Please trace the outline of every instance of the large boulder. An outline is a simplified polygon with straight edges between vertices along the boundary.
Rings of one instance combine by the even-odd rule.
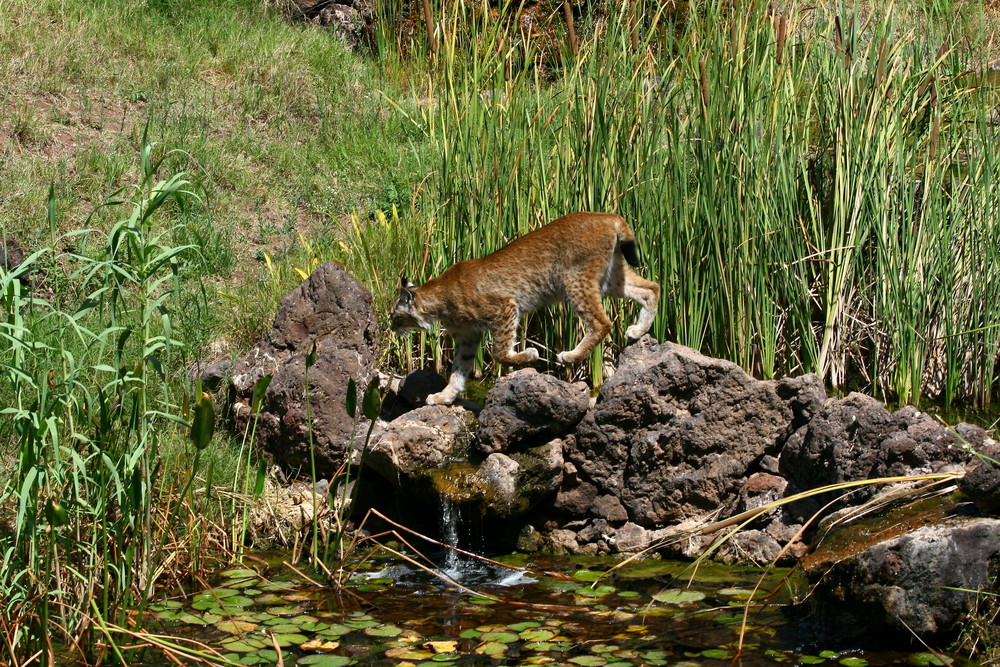
[[[844,398],[830,400],[808,424],[800,428],[788,440],[780,455],[780,472],[789,482],[788,495],[826,485],[877,478],[960,470],[974,458],[967,446],[982,447],[985,437],[981,429],[963,426],[973,442],[909,406],[892,413],[882,403],[866,395],[853,393]],[[859,488],[841,502],[830,505],[833,495],[827,494],[802,500],[788,506],[785,511],[791,521],[807,521],[819,510],[832,511],[847,504],[860,504],[880,490],[875,485]]]
[[[875,631],[891,629],[924,637],[957,631],[975,609],[981,597],[978,591],[990,590],[996,580],[998,559],[1000,555],[1000,520],[989,518],[954,517],[924,525],[912,531],[875,542],[848,542],[849,546],[867,546],[854,554],[843,554],[834,546],[831,554],[823,549],[803,560],[808,577],[814,586],[813,594],[817,600],[824,603],[827,612]]]
[[[457,461],[465,461],[468,457],[468,450],[473,414],[461,407],[434,405],[424,407],[405,413],[388,424],[380,436],[373,442],[364,458],[364,464],[374,470],[397,489],[403,488],[412,478],[427,476],[435,470]]]
[[[529,368],[499,378],[487,395],[484,408],[479,415],[478,445],[485,453],[502,452],[512,448],[536,446],[572,432],[590,407],[589,389],[584,382],[571,384]]]
[[[756,381],[734,363],[707,357],[692,349],[671,343],[658,344],[648,336],[622,352],[618,370],[602,387],[595,407],[584,417],[576,431],[575,444],[567,450],[567,457],[575,466],[574,490],[579,500],[564,496],[558,500],[563,509],[587,502],[589,485],[595,487],[595,496],[611,494],[619,499],[632,522],[647,528],[676,523],[715,511],[736,495],[763,458],[777,456],[786,438],[804,424],[821,408],[826,398],[820,379],[812,375],[777,381]]]
[[[336,472],[349,450],[359,450],[366,425],[355,423],[359,416],[348,414],[345,406],[348,382],[353,379],[358,387],[360,411],[360,394],[375,376],[376,325],[369,292],[336,263],[323,263],[300,286],[282,299],[271,330],[244,358],[236,362],[230,372],[234,398],[233,415],[236,427],[242,431],[255,419],[252,410],[254,388],[267,374],[272,376],[262,401],[253,438],[275,462],[290,470],[309,473],[311,442],[318,476],[327,476]],[[314,365],[307,369],[306,358],[311,346],[315,346]]]

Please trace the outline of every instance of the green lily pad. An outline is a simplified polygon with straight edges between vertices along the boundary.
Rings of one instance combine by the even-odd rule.
[[[579,581],[594,582],[602,578],[605,574],[604,572],[591,570],[580,570],[573,573],[573,577]]]
[[[601,667],[607,664],[608,660],[604,657],[591,655],[586,655],[582,656],[577,656],[569,659],[569,662],[584,667]]]
[[[845,667],[867,667],[868,661],[865,659],[858,657],[844,657],[839,660],[839,663]]]
[[[491,605],[496,604],[496,601],[491,599],[478,596],[471,596],[468,600],[469,603],[477,605]]]
[[[927,652],[920,652],[909,655],[907,659],[908,663],[917,667],[940,667],[944,664],[938,657],[931,653]]]
[[[533,628],[539,628],[542,624],[537,621],[525,621],[523,622],[513,623],[506,626],[511,631],[519,632]]]
[[[316,631],[319,636],[326,637],[337,637],[348,634],[354,629],[341,624],[332,624],[327,627]]]
[[[395,625],[391,624],[386,624],[373,627],[364,628],[364,633],[369,636],[378,637],[396,637],[402,633],[402,629]]]
[[[507,650],[507,645],[499,642],[485,642],[474,649],[475,654],[486,655],[493,657],[502,656]]]
[[[302,613],[303,609],[298,606],[287,605],[285,606],[277,606],[269,607],[268,612],[277,616],[288,616],[286,617],[296,616]]]
[[[221,602],[224,607],[247,607],[253,605],[254,601],[252,598],[240,595],[236,595],[223,599]]]
[[[255,602],[258,604],[267,606],[280,605],[285,605],[286,601],[275,593],[264,593],[255,597]]]
[[[707,596],[704,592],[692,590],[671,589],[658,592],[652,596],[654,600],[669,604],[683,604],[695,602],[702,600]]]
[[[270,636],[279,647],[286,647],[294,645],[298,645],[310,641],[308,636],[298,633],[274,633]]]
[[[156,617],[162,620],[177,620],[187,613],[183,611],[173,610],[166,610],[160,612],[156,614]]]
[[[243,568],[234,568],[221,572],[220,576],[230,579],[241,579],[249,577],[257,577],[258,573],[254,570]]]
[[[481,635],[480,639],[487,642],[496,642],[504,644],[509,644],[519,640],[519,635],[514,633],[501,631],[497,631],[495,632],[486,632]]]
[[[724,649],[717,649],[708,649],[701,652],[701,656],[711,659],[727,659],[731,657],[731,655],[728,651]]]
[[[288,623],[281,623],[269,626],[268,631],[275,634],[296,633],[300,631],[300,627],[296,625]],[[277,619],[281,621],[285,619]]]
[[[826,658],[818,656],[808,655],[804,655],[799,657],[800,658],[796,661],[800,664],[804,664],[809,665],[814,664],[818,664],[826,662]]]
[[[540,641],[538,642],[528,642],[521,646],[522,650],[529,650],[541,652],[547,652],[557,650],[557,644],[553,642]]]
[[[610,653],[619,650],[620,647],[616,645],[604,644],[595,644],[590,647],[591,652],[600,654],[603,653]]]
[[[351,664],[352,659],[344,656],[326,655],[311,655],[300,658],[297,662],[296,665],[312,665],[316,667],[342,667]]]
[[[534,628],[525,630],[520,633],[520,638],[529,641],[545,641],[554,637],[556,633],[552,630],[544,628]]]
[[[459,635],[460,638],[465,639],[477,639],[481,636],[482,632],[473,628],[468,628],[470,629],[463,630]]]
[[[206,611],[214,609],[219,609],[221,608],[218,602],[214,600],[201,600],[194,602],[190,605],[191,609],[198,611]]]
[[[450,662],[454,662],[458,660],[462,657],[460,653],[439,653],[441,654],[436,654],[429,659],[432,661],[438,663]]]
[[[223,650],[241,653],[249,653],[265,647],[264,643],[255,639],[240,639],[235,638],[221,642],[220,646]]]
[[[828,659],[835,659],[840,657],[840,653],[830,650],[826,650],[819,652],[818,656]]]
[[[591,598],[602,597],[616,591],[615,586],[605,585],[596,587],[582,586],[573,592],[578,596]]]
[[[343,622],[346,626],[357,629],[365,629],[377,626],[377,622],[369,618],[370,619],[354,619]]]

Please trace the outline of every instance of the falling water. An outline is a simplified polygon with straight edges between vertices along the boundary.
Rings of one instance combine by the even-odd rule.
[[[458,509],[445,494],[440,496],[441,510],[439,525],[442,541],[445,545],[459,547],[459,535],[458,530],[460,519],[460,513]],[[454,579],[462,575],[462,557],[456,550],[446,549],[445,558],[441,569],[443,574]]]

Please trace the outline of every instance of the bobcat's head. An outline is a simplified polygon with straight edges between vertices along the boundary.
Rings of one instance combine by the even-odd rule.
[[[431,329],[432,324],[422,312],[419,306],[414,284],[402,277],[400,283],[399,296],[391,315],[391,328],[398,333],[414,330],[427,330]]]

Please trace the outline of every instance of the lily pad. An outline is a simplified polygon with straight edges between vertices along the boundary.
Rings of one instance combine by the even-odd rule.
[[[486,642],[474,648],[474,653],[481,655],[485,655],[493,657],[498,657],[503,655],[507,650],[507,645],[500,642]]]
[[[300,658],[297,662],[296,665],[312,665],[316,667],[342,667],[351,664],[352,659],[344,656],[324,655],[311,655]]]
[[[809,655],[800,656],[797,662],[800,664],[810,665],[815,664],[820,664],[827,661],[827,659],[819,656]]]
[[[432,657],[433,653],[429,651],[417,649],[409,646],[390,648],[385,654],[387,658],[406,660],[424,660]]]
[[[716,649],[708,649],[701,652],[701,656],[711,659],[727,659],[731,657],[731,655],[728,650],[715,648]]]
[[[354,629],[341,624],[332,624],[327,627],[316,631],[318,635],[326,637],[337,637],[348,634]]]
[[[230,579],[242,579],[250,577],[257,577],[258,575],[256,571],[244,568],[234,568],[221,572],[220,576]]]
[[[845,667],[867,667],[868,662],[865,658],[853,657],[845,657],[840,659],[839,663]]]
[[[231,634],[241,634],[251,632],[257,629],[258,625],[253,623],[235,620],[224,620],[214,624],[215,627],[224,632]]]
[[[591,652],[600,654],[603,653],[610,653],[619,650],[620,647],[616,645],[606,644],[595,644],[590,647]]]
[[[517,632],[520,632],[528,629],[541,627],[541,623],[537,621],[523,621],[525,622],[514,623],[507,625],[507,629]]]
[[[616,591],[615,586],[605,585],[594,587],[589,586],[582,586],[574,591],[575,595],[590,598],[602,597]]]
[[[604,572],[592,570],[581,570],[574,572],[573,577],[579,581],[594,582],[602,578],[605,574]]]
[[[223,599],[221,602],[224,607],[247,607],[254,604],[254,600],[250,597],[239,595],[235,595]]]
[[[702,600],[707,596],[704,592],[687,589],[669,589],[658,592],[652,596],[654,600],[669,604],[683,604],[695,602]]]
[[[263,649],[266,645],[261,641],[254,639],[240,639],[234,638],[220,643],[220,646],[223,650],[241,653],[247,653]]]
[[[402,629],[395,625],[391,624],[385,624],[367,628],[364,629],[364,633],[369,636],[378,637],[396,637],[402,633]]]
[[[520,633],[520,638],[529,641],[545,641],[553,638],[557,634],[553,630],[545,628],[533,628],[525,630]]]
[[[569,659],[569,662],[584,667],[601,667],[607,664],[608,660],[604,657],[592,655],[585,655],[581,656],[577,656]]]
[[[286,601],[281,597],[274,593],[264,593],[255,597],[255,602],[258,604],[267,606],[280,605],[285,605]]]
[[[274,633],[270,636],[279,647],[285,647],[302,644],[310,639],[306,636],[298,633]]]
[[[501,631],[494,632],[486,632],[481,635],[480,639],[487,642],[496,642],[504,644],[509,644],[519,640],[519,635],[511,632]]]
[[[931,653],[927,652],[920,652],[909,655],[907,659],[908,663],[917,667],[940,667],[944,664],[938,657]]]

